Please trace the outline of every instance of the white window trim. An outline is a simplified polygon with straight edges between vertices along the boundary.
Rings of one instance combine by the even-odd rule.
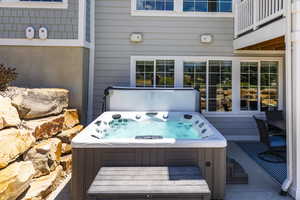
[[[183,9],[183,0],[174,0],[174,10],[172,11],[168,11],[148,10],[137,10],[136,6],[137,4],[137,0],[131,0],[131,16],[157,16],[176,17],[224,17],[233,18],[234,16],[234,0],[232,0],[232,12],[184,12]]]
[[[175,67],[174,82],[175,88],[183,87],[183,62],[207,62],[207,64],[209,60],[227,60],[232,61],[232,112],[211,112],[205,111],[203,114],[207,116],[227,116],[236,117],[258,115],[264,115],[260,110],[256,111],[244,111],[240,110],[240,62],[258,62],[260,67],[260,61],[278,61],[279,65],[278,80],[279,78],[279,88],[278,107],[281,111],[283,108],[283,61],[283,57],[237,57],[205,56],[146,56],[131,56],[130,61],[130,86],[135,88],[136,78],[135,74],[136,70],[136,61],[142,61],[165,60],[175,60]]]
[[[68,0],[64,0],[61,2],[43,2],[31,1],[33,2],[28,1],[12,0],[0,0],[0,7],[15,8],[40,8],[57,9],[67,9],[68,7]]]

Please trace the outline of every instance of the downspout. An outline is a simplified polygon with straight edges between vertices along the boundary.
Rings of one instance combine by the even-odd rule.
[[[292,166],[293,162],[293,153],[292,149],[293,139],[293,113],[292,104],[293,102],[292,97],[293,93],[292,92],[293,88],[292,81],[292,43],[291,39],[292,31],[292,4],[291,0],[287,0],[286,3],[285,15],[286,17],[286,32],[285,36],[286,50],[286,65],[285,69],[286,75],[286,87],[285,85],[286,91],[286,123],[287,130],[286,128],[287,134],[287,157],[288,171],[286,180],[283,183],[281,189],[282,189],[281,193],[282,195],[286,195],[292,183],[293,179],[293,170]]]

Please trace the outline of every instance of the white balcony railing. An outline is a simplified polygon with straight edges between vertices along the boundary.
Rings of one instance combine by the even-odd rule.
[[[269,22],[283,15],[284,13],[284,0],[246,0],[240,1],[242,0],[236,0],[235,11],[235,37],[246,32],[250,30],[255,30],[260,26]]]

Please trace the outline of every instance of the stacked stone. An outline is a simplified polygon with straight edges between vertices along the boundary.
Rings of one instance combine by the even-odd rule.
[[[78,113],[76,109],[68,109],[69,101],[69,91],[64,89],[29,89],[12,87],[8,89],[5,93],[0,93],[0,200],[12,200],[16,199],[27,200],[38,200],[45,199],[71,171],[72,162],[71,147],[71,141],[73,137],[81,131],[83,127],[80,123]]]

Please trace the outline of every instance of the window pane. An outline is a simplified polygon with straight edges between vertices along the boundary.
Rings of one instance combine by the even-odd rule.
[[[154,73],[149,73],[145,74],[145,82],[144,83],[145,87],[153,87],[153,79]]]
[[[165,83],[166,87],[174,87],[174,74],[170,73],[167,73],[165,79]]]
[[[152,87],[153,85],[153,81],[154,65],[154,61],[136,61],[136,86],[139,87]]]
[[[198,86],[205,86],[206,84],[206,74],[196,74],[195,77],[195,85]]]
[[[157,60],[156,63],[156,86],[159,87],[174,87],[174,83],[175,61],[173,60]]]
[[[206,62],[184,62],[184,87],[188,87],[199,88],[200,94],[200,100],[201,110],[204,111],[206,110]]]
[[[209,77],[208,106],[208,111],[228,112],[232,111],[232,62],[230,61],[209,61]]]
[[[231,87],[231,83],[232,85],[231,80],[231,74],[225,73],[227,74],[222,74],[221,77],[221,83],[222,87]]]
[[[220,0],[219,3],[219,12],[232,12],[232,4],[231,0],[226,0],[228,1],[224,0]]]
[[[183,3],[183,11],[195,11],[195,4],[194,0],[184,0]]]
[[[265,61],[261,62],[261,86],[260,90],[261,96],[261,111],[265,111],[275,109],[279,108],[278,107],[278,66],[279,66],[278,62],[274,62]]]
[[[139,87],[144,87],[144,75],[146,74],[142,73],[138,73],[140,74],[136,74],[136,86]]]
[[[137,6],[136,4],[137,10],[155,10],[170,11],[174,10],[174,0],[137,0]]]
[[[240,85],[241,89],[240,90],[240,109],[243,110],[257,110],[258,108],[258,63],[256,62],[241,62],[241,66],[240,64],[241,69],[240,80],[241,80]]]
[[[145,70],[145,63],[142,61],[137,61],[136,64],[136,72],[144,72]]]
[[[217,0],[208,0],[208,12],[217,12]]]
[[[194,87],[194,74],[192,73],[184,73],[184,87]]]
[[[165,77],[164,73],[156,73],[156,86],[159,87],[164,87],[165,85]]]
[[[203,1],[198,1],[196,0],[195,3],[194,11],[203,12],[207,12],[208,10],[208,6],[207,2]]]

